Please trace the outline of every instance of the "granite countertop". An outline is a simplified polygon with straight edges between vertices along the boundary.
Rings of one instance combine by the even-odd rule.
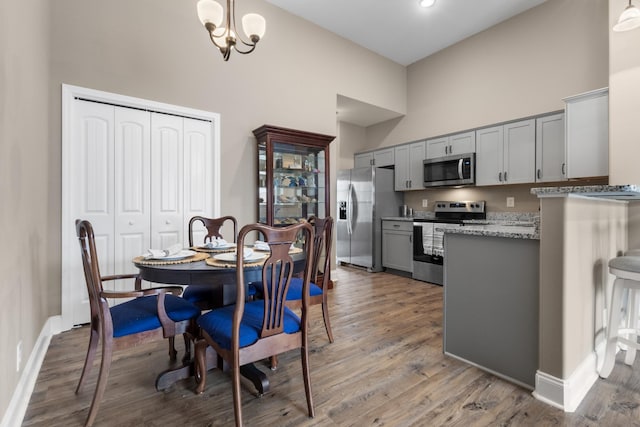
[[[571,194],[589,197],[605,198],[621,200],[640,200],[640,186],[636,185],[594,185],[592,186],[573,186],[551,187],[546,187],[532,188],[531,193],[539,197],[559,197]]]
[[[465,222],[462,227],[454,228],[444,228],[444,233],[472,235],[490,237],[499,237],[521,239],[526,239],[539,240],[539,227],[537,222],[512,221],[514,222],[479,223]]]
[[[477,220],[463,220],[463,227],[448,228],[450,227],[436,225],[436,230],[441,230],[447,233],[451,233],[484,236],[539,240],[539,214],[526,212],[521,213],[515,212],[487,212],[487,219]],[[383,217],[382,220],[406,221],[408,222],[417,221],[426,221],[435,219],[431,212],[419,212],[418,216],[410,217]]]

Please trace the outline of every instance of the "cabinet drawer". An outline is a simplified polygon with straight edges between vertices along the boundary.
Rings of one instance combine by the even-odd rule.
[[[389,230],[402,231],[413,232],[413,223],[410,221],[401,221],[387,220],[382,221],[382,226],[383,230]]]

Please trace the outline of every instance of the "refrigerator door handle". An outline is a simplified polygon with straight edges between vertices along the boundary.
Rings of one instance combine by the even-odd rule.
[[[353,202],[352,198],[353,188],[353,184],[350,183],[348,188],[347,203],[347,232],[350,236],[352,233],[352,221],[353,211],[352,213],[353,207]]]

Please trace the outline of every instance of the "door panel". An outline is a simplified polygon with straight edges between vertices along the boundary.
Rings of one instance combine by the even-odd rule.
[[[184,125],[184,225],[183,234],[185,247],[188,243],[188,222],[192,217],[197,215],[207,217],[213,217],[213,173],[211,163],[213,148],[211,144],[211,122],[184,118]],[[206,234],[206,228],[198,221],[194,226],[194,244],[202,243]],[[225,239],[232,241],[233,229],[225,230],[221,231]]]
[[[352,222],[351,251],[351,263],[366,267],[372,267],[372,256],[373,228],[372,224],[373,218],[373,182],[372,180],[373,168],[364,168],[362,169],[353,169],[351,175],[354,192],[353,197],[353,206],[354,218]]]
[[[176,243],[183,243],[183,155],[183,118],[156,113],[151,113],[151,120],[152,143],[151,152],[152,163],[151,172],[152,185],[151,202],[153,214],[151,224],[151,246],[155,248],[164,248]]]
[[[335,215],[336,233],[336,258],[338,262],[351,263],[351,251],[350,247],[351,237],[349,233],[348,216],[343,217],[345,213],[348,215],[350,209],[349,204],[349,195],[351,180],[351,170],[340,170],[337,172],[336,197],[336,207],[337,211]],[[341,215],[341,205],[344,209]]]
[[[353,234],[351,240],[351,263],[368,268],[373,267],[373,208],[373,204],[369,202],[360,202],[357,204],[355,224],[353,228]]]
[[[115,219],[115,270],[120,274],[137,272],[137,268],[132,264],[131,259],[145,252],[149,247],[151,227],[150,184],[150,118],[148,112],[126,108],[115,107]],[[111,286],[118,290],[131,289],[131,280],[126,281],[119,281]]]
[[[535,181],[535,120],[532,119],[504,125],[504,170],[507,175],[505,182],[508,184],[523,183],[530,183]]]
[[[478,130],[476,134],[476,185],[492,185],[502,183],[499,179],[499,174],[501,174],[503,167],[503,126],[497,126],[495,127]]]
[[[114,274],[114,241],[113,237],[114,227],[113,219],[114,209],[114,175],[113,171],[114,157],[114,106],[82,101],[77,101],[74,107],[74,112],[70,151],[72,164],[75,169],[75,179],[71,180],[69,203],[72,219],[86,219],[91,222],[95,231],[101,274],[106,275]],[[90,310],[80,252],[75,235],[75,225],[72,229],[74,234],[66,259],[71,269],[70,279],[72,294],[68,297],[72,300],[73,314],[73,325],[90,322]]]

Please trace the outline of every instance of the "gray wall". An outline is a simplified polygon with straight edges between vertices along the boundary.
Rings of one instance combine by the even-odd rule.
[[[4,306],[0,312],[0,383],[0,414],[5,412],[20,374],[16,369],[16,349],[18,342],[22,340],[23,350],[21,373],[41,328],[50,313],[49,286],[56,286],[59,259],[48,251],[51,234],[55,235],[60,226],[50,230],[48,223],[51,199],[48,190],[49,171],[52,167],[51,155],[55,148],[50,145],[48,124],[49,46],[49,1],[43,0],[28,1],[13,0],[0,2],[0,259],[0,289]]]

